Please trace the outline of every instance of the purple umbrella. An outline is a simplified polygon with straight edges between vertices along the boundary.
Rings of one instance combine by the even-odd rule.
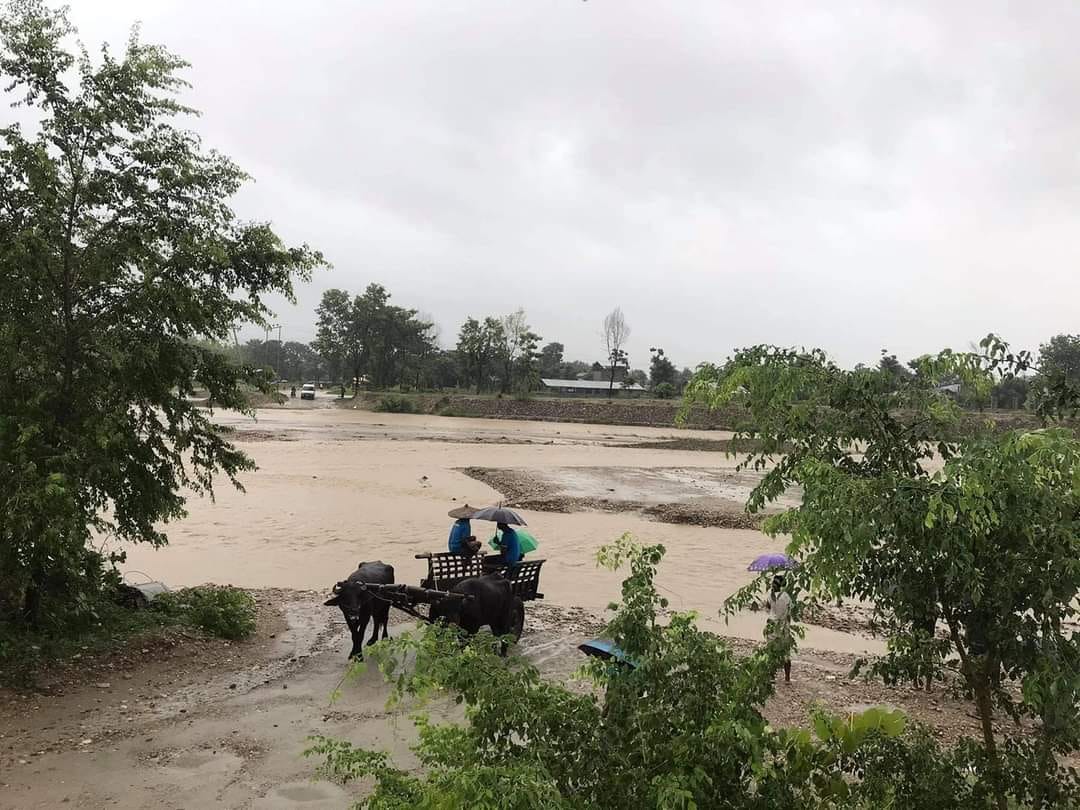
[[[747,570],[753,572],[760,572],[774,570],[790,570],[797,567],[797,563],[784,553],[778,552],[773,552],[758,556],[749,566]]]

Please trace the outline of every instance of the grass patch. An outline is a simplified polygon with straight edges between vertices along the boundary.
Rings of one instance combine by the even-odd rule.
[[[380,398],[378,402],[374,405],[374,410],[378,412],[397,413],[416,413],[417,409],[415,403],[408,397],[396,395],[387,395]]]
[[[252,595],[235,587],[202,586],[171,592],[160,596],[147,608],[124,607],[110,599],[102,598],[93,605],[94,619],[79,632],[72,632],[70,625],[35,632],[24,623],[0,622],[0,686],[23,688],[32,687],[40,675],[53,666],[70,661],[77,655],[99,655],[118,649],[132,638],[176,626],[193,628],[210,635],[233,640],[249,637],[256,628],[256,605]]]
[[[256,604],[254,598],[244,590],[229,586],[200,586],[162,594],[151,604],[150,611],[163,615],[173,622],[196,628],[211,635],[231,640],[238,640],[250,636],[256,629]]]

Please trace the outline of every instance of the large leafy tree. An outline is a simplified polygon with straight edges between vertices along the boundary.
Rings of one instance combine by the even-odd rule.
[[[1040,346],[1039,355],[1039,364],[1041,372],[1048,375],[1056,374],[1066,378],[1071,381],[1080,383],[1080,335],[1059,334]]]
[[[879,370],[886,374],[886,379],[903,380],[911,376],[912,371],[901,363],[894,354],[888,354],[883,350],[882,355],[879,361]]]
[[[503,324],[499,319],[488,316],[483,322],[471,317],[464,322],[459,332],[457,354],[463,365],[466,375],[474,381],[478,393],[488,386],[492,368],[498,359],[500,346],[503,342]]]
[[[870,603],[889,636],[889,654],[874,667],[888,678],[923,675],[946,663],[958,673],[982,721],[983,745],[997,806],[1005,807],[1008,788],[1003,777],[1000,712],[1036,720],[1036,743],[1018,737],[1005,747],[1009,754],[1027,746],[1041,773],[1052,774],[1055,755],[1076,749],[1079,738],[1080,648],[1069,624],[1076,616],[1080,574],[1080,444],[1070,431],[1054,430],[1000,432],[966,419],[953,400],[938,390],[941,379],[959,379],[974,392],[986,392],[996,380],[1027,372],[1032,360],[991,336],[974,353],[945,352],[913,362],[914,374],[899,378],[887,368],[843,370],[818,351],[796,351],[760,346],[738,352],[724,367],[703,366],[687,391],[687,405],[744,403],[753,426],[743,434],[758,440],[757,449],[743,462],[765,471],[747,506],[756,512],[795,484],[802,488],[802,505],[766,522],[767,532],[789,537],[789,551],[804,562],[795,577],[804,589],[823,598],[857,598]],[[1036,777],[1035,806],[1040,806],[1049,788]],[[750,595],[747,590],[731,604],[736,608]],[[1056,393],[1047,402],[1065,402]]]
[[[1038,374],[1033,379],[1031,385],[1031,401],[1036,409],[1057,408],[1067,407],[1074,415],[1077,411],[1071,406],[1080,400],[1080,335],[1059,334],[1040,346]]]
[[[348,373],[354,380],[362,375],[362,348],[360,337],[355,328],[353,302],[348,292],[337,288],[332,288],[324,292],[317,310],[316,337],[312,344],[313,349],[326,359],[331,370],[335,377],[339,375],[343,378]]]
[[[539,372],[542,377],[551,378],[558,378],[563,371],[564,344],[557,342],[550,342],[542,347],[539,354]]]
[[[524,310],[520,308],[500,319],[501,327],[498,344],[496,348],[501,374],[500,390],[504,393],[508,393],[516,387],[527,391],[535,387],[537,346],[541,338],[529,327]]]
[[[674,388],[678,372],[671,360],[666,356],[663,348],[650,348],[651,357],[648,383],[654,389],[658,386],[666,384]]]
[[[325,292],[317,312],[317,330],[314,348],[326,358],[342,358],[353,379],[360,380],[365,374],[375,387],[386,387],[421,378],[420,364],[436,350],[433,324],[418,317],[418,311],[391,305],[389,291],[380,284],[372,283],[367,286],[362,294],[352,297],[345,291],[334,288]]]
[[[65,15],[36,0],[15,0],[0,15],[0,72],[32,124],[0,128],[0,523],[0,619],[19,621],[77,617],[87,604],[84,593],[101,571],[87,547],[95,532],[131,542],[166,543],[161,523],[184,515],[184,491],[209,492],[216,472],[231,477],[253,465],[187,396],[198,382],[219,406],[243,409],[245,372],[211,344],[229,342],[233,324],[261,320],[269,313],[263,299],[269,292],[290,295],[293,277],[305,277],[321,260],[317,252],[285,246],[266,224],[241,222],[227,203],[246,177],[230,159],[202,147],[196,135],[175,125],[174,116],[188,112],[176,99],[185,63],[161,47],[145,44],[134,34],[121,53],[73,54],[66,48],[73,31]]]

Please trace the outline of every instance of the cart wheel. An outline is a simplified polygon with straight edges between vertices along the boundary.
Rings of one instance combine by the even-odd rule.
[[[525,619],[525,610],[523,601],[519,597],[515,597],[511,610],[511,634],[516,642],[519,640],[523,632]]]

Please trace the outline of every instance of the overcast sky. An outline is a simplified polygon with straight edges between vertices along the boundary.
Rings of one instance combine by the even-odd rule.
[[[563,341],[569,358],[600,358],[602,316],[618,304],[632,326],[631,363],[646,366],[649,346],[661,345],[680,366],[726,356],[733,347],[760,342],[822,346],[843,363],[873,362],[884,346],[906,358],[947,345],[962,348],[991,330],[1031,349],[1055,332],[1080,332],[1080,2],[897,2],[769,3],[549,0],[285,2],[266,0],[73,0],[72,15],[86,43],[122,42],[132,21],[142,20],[144,40],[164,43],[192,63],[187,101],[204,113],[195,125],[207,144],[232,155],[256,180],[235,201],[243,217],[271,220],[284,238],[316,245],[335,265],[299,290],[297,305],[278,308],[286,339],[310,340],[318,299],[329,286],[359,291],[372,280],[388,286],[396,302],[432,314],[450,346],[464,317],[506,313],[521,305],[543,339]]]

